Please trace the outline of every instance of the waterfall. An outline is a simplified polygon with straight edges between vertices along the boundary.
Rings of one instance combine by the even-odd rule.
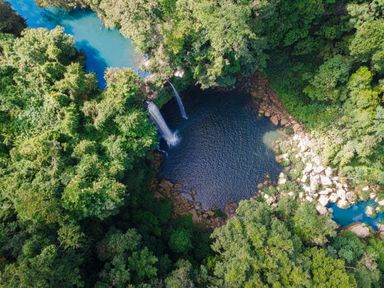
[[[175,99],[176,98],[180,111],[181,115],[184,119],[188,119],[182,100],[178,92],[174,86],[169,80],[168,82],[172,89],[174,94]]]
[[[160,111],[156,105],[152,102],[147,102],[148,106],[147,108],[149,113],[150,113],[151,117],[156,124],[158,128],[160,131],[161,136],[162,136],[169,146],[174,146],[178,144],[179,140],[178,136],[170,130],[165,121]]]

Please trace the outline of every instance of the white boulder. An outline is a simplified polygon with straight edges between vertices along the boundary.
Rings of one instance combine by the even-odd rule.
[[[332,180],[327,176],[321,176],[321,182],[322,186],[332,186]]]
[[[316,208],[316,209],[320,215],[324,215],[328,213],[328,209],[325,207],[321,205],[317,205]]]
[[[322,190],[317,193],[320,195],[327,195],[330,193],[326,190]]]
[[[348,204],[348,202],[344,199],[340,199],[339,201],[338,199],[337,206],[340,208],[346,208]]]
[[[305,199],[309,202],[313,202],[314,199],[310,196],[306,196]]]
[[[370,234],[370,228],[364,223],[359,223],[361,222],[353,224],[352,224],[347,227],[346,230],[350,231],[354,233],[360,238],[365,238],[369,236]]]
[[[304,173],[307,174],[308,174],[313,170],[313,166],[312,163],[307,163],[304,169]]]
[[[325,195],[321,195],[318,200],[319,203],[323,206],[327,206],[329,202],[329,197]]]
[[[333,173],[333,171],[331,167],[327,167],[325,170],[325,174],[327,177],[331,177]]]
[[[375,192],[371,192],[369,196],[371,200],[372,199],[375,199],[376,197],[376,193]]]
[[[346,193],[346,192],[343,188],[339,188],[336,193],[337,193],[338,197],[342,199],[345,199]]]
[[[375,211],[373,207],[371,206],[367,206],[365,209],[365,213],[368,217],[372,217],[374,215]]]
[[[332,203],[336,203],[339,197],[338,196],[336,193],[332,193],[329,198],[329,201]]]

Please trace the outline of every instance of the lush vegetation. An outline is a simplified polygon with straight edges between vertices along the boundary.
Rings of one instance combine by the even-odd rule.
[[[232,219],[224,226],[215,230],[213,234],[214,241],[212,248],[217,253],[210,263],[214,274],[212,282],[219,287],[381,287],[383,283],[383,268],[380,263],[384,260],[382,251],[384,243],[381,239],[372,239],[366,242],[359,240],[356,235],[350,232],[336,232],[335,223],[326,216],[319,216],[311,203],[300,204],[288,198],[282,198],[278,203],[277,207],[273,208],[266,204],[254,201],[244,201],[240,203],[237,217]]]
[[[188,0],[166,0],[158,1],[150,0],[120,1],[102,0],[97,1],[85,0],[60,1],[54,0],[38,0],[43,5],[50,3],[69,7],[88,6],[100,14],[108,25],[119,27],[123,34],[133,39],[138,48],[150,56],[150,69],[161,78],[171,77],[175,70],[183,69],[186,73],[184,80],[199,84],[204,88],[210,87],[234,85],[238,74],[246,75],[258,70],[266,73],[291,114],[311,128],[316,128],[317,137],[322,139],[321,150],[326,161],[339,168],[341,173],[358,182],[369,181],[384,184],[384,112],[383,108],[384,78],[384,3],[377,0],[322,0],[280,1]]]
[[[352,233],[338,231],[328,216],[318,216],[313,206],[283,198],[273,208],[262,202],[243,201],[238,209],[238,215],[210,235],[207,231],[193,225],[190,217],[171,218],[172,203],[155,200],[149,187],[153,172],[148,166],[152,149],[157,143],[156,132],[144,109],[143,81],[129,69],[110,70],[106,72],[107,88],[99,91],[94,75],[85,72],[83,55],[74,48],[74,40],[60,29],[24,29],[24,21],[0,0],[0,286],[5,287],[292,287],[382,287],[384,283],[384,242],[376,237],[362,242]],[[124,35],[131,37],[139,49],[150,56],[149,68],[161,79],[171,77],[176,70],[185,70],[185,81],[200,84],[203,88],[234,85],[238,76],[261,70],[268,76],[290,113],[306,124],[317,135],[326,159],[355,181],[384,184],[384,19],[384,3],[377,0],[338,1],[334,0],[293,1],[175,0],[71,0],[39,0],[42,5],[52,4],[69,7],[88,6],[100,14],[108,25],[119,27]]]
[[[150,160],[149,152],[157,142],[155,128],[148,118],[144,108],[143,84],[141,79],[129,69],[111,70],[106,72],[107,88],[99,92],[94,74],[85,74],[81,56],[74,47],[74,40],[58,28],[51,31],[44,29],[26,29],[18,38],[11,34],[0,33],[0,203],[0,282],[2,287],[104,287],[153,286],[167,281],[171,282],[181,268],[198,262],[210,254],[208,234],[200,229],[193,226],[190,218],[171,219],[171,204],[167,202],[158,202],[149,191],[149,183],[153,173],[148,167],[146,159]],[[2,32],[10,32],[7,25]]]

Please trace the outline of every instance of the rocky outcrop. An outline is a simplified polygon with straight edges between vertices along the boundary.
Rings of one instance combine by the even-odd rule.
[[[155,197],[159,199],[169,199],[172,203],[172,212],[174,217],[189,215],[191,215],[193,222],[205,225],[206,227],[215,228],[221,226],[226,222],[224,217],[217,216],[215,211],[211,210],[204,210],[201,203],[195,200],[195,192],[191,190],[188,191],[184,190],[180,184],[175,184],[165,179],[162,179],[155,182],[157,182],[154,187],[155,189]],[[231,213],[235,213],[237,207],[233,209],[228,207],[228,209]]]
[[[225,224],[226,218],[224,215],[217,215],[216,211],[203,209],[202,204],[195,199],[195,191],[183,189],[182,185],[173,183],[170,180],[153,178],[151,185],[151,189],[157,199],[167,199],[171,201],[172,205],[172,216],[175,217],[187,215],[191,215],[192,221],[210,228],[214,228],[219,227]],[[163,156],[159,152],[154,152],[151,162],[152,169],[158,174]],[[228,217],[228,218],[232,217],[236,214],[237,204],[235,203],[229,203],[224,210]]]
[[[256,104],[258,107],[258,111],[261,116],[269,117],[271,121],[274,125],[280,125],[284,127],[292,127],[295,132],[303,131],[302,125],[298,122],[290,115],[289,115],[277,94],[270,86],[268,81],[260,72],[256,72],[248,81],[249,85],[247,87],[251,96],[255,99]]]
[[[366,238],[370,235],[371,231],[370,227],[367,224],[359,222],[350,225],[345,228],[345,230],[350,231],[357,235],[360,238]]]
[[[276,160],[286,166],[301,166],[300,168],[294,167],[296,176],[301,173],[298,182],[303,191],[299,196],[301,199],[312,202],[316,201],[325,208],[330,203],[336,203],[340,208],[345,208],[354,203],[358,200],[360,193],[351,187],[346,179],[338,176],[336,172],[330,167],[323,164],[319,155],[316,151],[316,145],[308,133],[306,133],[303,126],[290,115],[289,115],[277,94],[273,90],[270,86],[268,81],[260,72],[256,72],[249,80],[248,90],[258,106],[259,114],[269,118],[273,124],[292,128],[293,134],[284,138],[285,144],[279,146],[279,150],[283,151],[283,154],[276,156]],[[283,173],[279,175],[278,183],[279,187],[285,185],[288,177]],[[376,190],[368,186],[363,189],[372,193],[372,197],[376,200]],[[319,207],[318,211],[325,212],[325,209]],[[300,161],[300,165],[296,164]],[[382,204],[384,207],[384,199]]]

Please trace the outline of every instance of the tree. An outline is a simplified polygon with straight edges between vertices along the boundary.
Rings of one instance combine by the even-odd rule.
[[[345,260],[347,264],[355,264],[360,259],[364,252],[365,246],[361,240],[353,233],[348,231],[346,231],[339,234],[333,241],[329,248],[332,254],[336,256]]]
[[[348,275],[343,261],[338,259],[327,256],[326,251],[318,248],[312,248],[307,253],[311,260],[311,268],[313,280],[313,287],[320,288],[320,287],[324,288],[329,287],[329,288],[336,287],[356,287],[356,282],[352,275]]]
[[[310,83],[304,90],[308,95],[311,99],[321,101],[334,101],[332,102],[342,101],[346,100],[347,94],[347,90],[345,86],[348,80],[349,76],[349,72],[351,68],[351,64],[348,58],[346,58],[340,55],[337,55],[329,59],[320,66],[318,72]]]
[[[356,34],[350,46],[351,55],[355,56],[360,61],[366,62],[370,60],[372,56],[378,51],[383,48],[384,36],[384,20],[380,19],[381,20],[376,20],[364,22],[361,26],[358,27]]]
[[[316,210],[312,204],[305,202],[304,204],[300,205],[292,219],[296,233],[306,242],[312,243],[320,245],[324,244],[328,242],[328,237],[333,237],[337,234],[335,230],[337,226],[335,222],[332,221],[327,217],[318,216]]]
[[[105,262],[103,271],[100,273],[101,278],[96,287],[103,287],[112,285],[116,287],[126,287],[131,283],[140,283],[157,275],[157,270],[155,266],[157,259],[146,247],[142,248],[140,235],[133,229],[129,230],[125,233],[115,229],[111,229],[103,240],[97,245],[98,253],[100,260]]]
[[[212,248],[218,254],[213,274],[217,277],[216,285],[231,287],[258,287],[271,286],[314,287],[355,287],[354,277],[346,270],[343,260],[335,259],[328,255],[327,250],[320,246],[312,248],[311,245],[324,244],[327,236],[336,235],[335,226],[328,224],[329,218],[318,216],[314,210],[310,210],[307,204],[293,205],[286,206],[289,201],[283,200],[279,203],[278,208],[273,209],[264,203],[259,203],[251,200],[241,202],[237,212],[237,217],[231,219],[222,227],[216,229],[213,233],[214,241]],[[308,214],[310,221],[309,226],[301,222],[307,221],[307,215],[303,214]],[[322,226],[326,226],[326,228],[314,231]],[[303,221],[298,221],[299,216],[303,217]],[[316,235],[309,235],[309,231]],[[305,230],[309,227],[313,227],[309,230]],[[283,219],[279,218],[284,215]]]
[[[191,236],[192,236],[188,230],[182,228],[180,229],[174,230],[170,236],[169,242],[169,246],[174,252],[179,253],[185,253],[189,251],[192,247]]]
[[[168,288],[190,288],[194,287],[193,281],[191,279],[192,265],[186,260],[179,260],[176,264],[176,268],[165,280],[165,287]]]
[[[39,251],[33,255],[22,255],[16,264],[7,265],[0,275],[1,282],[4,287],[50,287],[54,286],[67,287],[83,287],[83,284],[78,266],[80,262],[78,257],[72,253],[63,253],[54,245],[53,244],[39,248]],[[22,249],[26,251],[26,246],[30,243],[27,242]]]

